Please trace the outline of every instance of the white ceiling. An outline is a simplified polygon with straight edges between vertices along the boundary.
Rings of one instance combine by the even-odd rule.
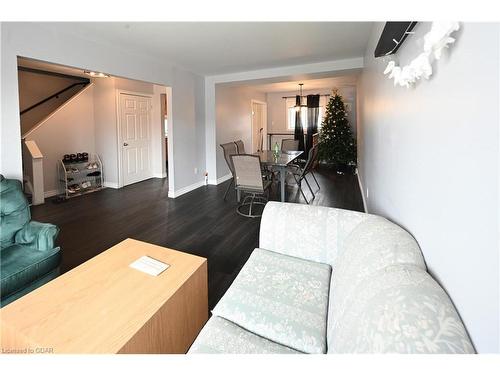
[[[202,75],[210,75],[227,73],[350,58],[363,56],[372,26],[372,22],[182,22],[82,22],[78,23],[51,23],[47,25],[65,33],[72,33],[96,42],[110,44],[150,57],[171,61],[184,68]]]

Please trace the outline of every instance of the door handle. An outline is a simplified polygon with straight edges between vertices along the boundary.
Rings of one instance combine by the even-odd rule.
[[[128,146],[128,143],[123,143],[123,146]]]

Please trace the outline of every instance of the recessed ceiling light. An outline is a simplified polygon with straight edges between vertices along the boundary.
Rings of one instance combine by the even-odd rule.
[[[106,78],[110,77],[110,75],[100,72],[91,71],[87,70],[84,70],[84,74],[86,74],[92,77],[97,78]]]

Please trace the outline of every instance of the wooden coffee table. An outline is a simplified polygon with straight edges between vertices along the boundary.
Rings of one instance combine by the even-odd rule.
[[[0,310],[2,352],[53,353],[186,353],[208,318],[207,263],[204,258],[131,239],[127,239],[72,270],[8,305]],[[152,276],[129,267],[130,263],[145,255],[166,263],[171,266],[158,276]]]

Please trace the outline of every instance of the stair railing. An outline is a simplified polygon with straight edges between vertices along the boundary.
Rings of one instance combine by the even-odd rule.
[[[65,88],[40,101],[25,109],[21,111],[20,110],[20,115],[22,115],[29,111],[50,100],[75,87],[79,85],[86,85],[90,82],[78,82],[72,84]]]

